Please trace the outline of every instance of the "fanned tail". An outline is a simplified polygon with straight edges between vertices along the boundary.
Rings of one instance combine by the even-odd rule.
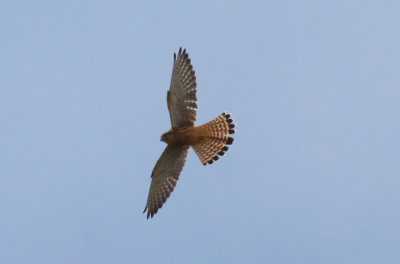
[[[203,164],[203,165],[210,164],[219,159],[218,155],[223,156],[228,149],[229,149],[227,145],[231,145],[234,139],[228,135],[235,133],[233,121],[230,115],[231,114],[223,113],[217,117],[209,122],[199,126],[199,128],[204,139],[199,143],[192,146],[194,150]]]

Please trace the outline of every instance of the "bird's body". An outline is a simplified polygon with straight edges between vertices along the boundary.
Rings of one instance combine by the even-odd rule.
[[[205,140],[205,131],[201,127],[191,126],[185,126],[187,127],[173,128],[172,128],[161,136],[161,141],[162,141],[170,145],[193,145],[201,142]]]
[[[161,136],[161,140],[168,144],[155,166],[152,173],[152,180],[146,207],[144,213],[147,209],[147,218],[153,217],[162,206],[170,195],[174,188],[184,165],[189,147],[192,147],[204,165],[211,164],[224,154],[228,149],[227,145],[231,145],[234,139],[228,135],[234,133],[234,124],[229,114],[223,113],[209,122],[199,126],[194,125],[196,118],[197,105],[196,88],[197,84],[195,74],[186,50],[179,49],[178,56],[174,55],[174,64],[170,88],[167,95],[167,102],[170,115],[172,128]]]

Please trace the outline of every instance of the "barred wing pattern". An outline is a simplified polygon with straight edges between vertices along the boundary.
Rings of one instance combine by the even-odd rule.
[[[195,73],[191,64],[191,62],[185,49],[180,48],[177,57],[174,53],[174,63],[170,87],[167,96],[167,102],[171,120],[172,128],[177,128],[185,126],[193,126],[196,120],[197,105],[196,88],[197,87]]]
[[[147,211],[147,218],[153,217],[162,206],[173,191],[179,178],[181,172],[185,163],[186,158],[189,146],[184,146],[168,145],[157,162],[153,170],[152,175],[152,180],[148,197],[147,203],[143,213]]]

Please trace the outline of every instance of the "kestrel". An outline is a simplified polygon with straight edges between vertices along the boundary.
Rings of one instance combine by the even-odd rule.
[[[223,113],[209,122],[199,126],[195,126],[197,106],[196,87],[196,77],[191,62],[185,49],[180,48],[177,57],[174,52],[174,60],[170,88],[167,94],[167,101],[171,122],[172,128],[161,136],[161,141],[167,143],[167,146],[153,169],[151,177],[152,179],[146,206],[143,213],[147,212],[147,218],[153,217],[162,206],[173,191],[184,165],[189,147],[193,148],[203,165],[210,164],[219,159],[218,155],[222,156],[228,149],[227,145],[233,144],[233,138],[228,135],[233,134],[235,126],[229,114]]]

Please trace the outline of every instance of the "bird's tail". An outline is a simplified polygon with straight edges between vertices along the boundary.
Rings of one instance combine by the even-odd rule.
[[[193,145],[192,146],[194,150],[203,164],[203,165],[210,164],[219,159],[218,155],[223,156],[228,149],[227,145],[233,144],[233,138],[228,135],[235,133],[233,121],[229,114],[223,113],[217,117],[209,122],[202,125],[198,127],[200,129],[203,139],[200,143]]]

